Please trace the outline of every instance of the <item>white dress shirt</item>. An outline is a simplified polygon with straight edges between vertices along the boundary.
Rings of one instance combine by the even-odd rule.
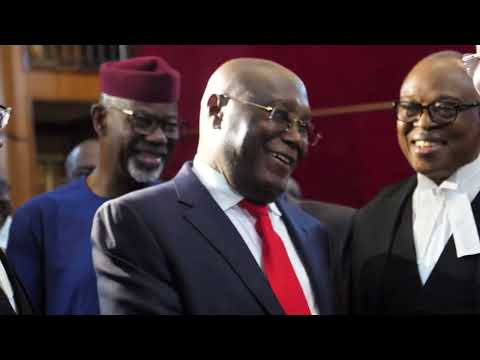
[[[0,230],[0,248],[1,248],[5,251],[7,247],[8,244],[9,232],[12,220],[11,216],[8,216],[5,221],[1,229]]]
[[[7,297],[10,304],[15,312],[17,311],[14,299],[13,290],[7,274],[5,269],[3,265],[4,264],[0,262],[0,286],[3,291]]]
[[[2,263],[0,261],[0,286],[2,290],[3,290],[15,312],[16,312],[16,308],[13,293],[12,287]],[[12,222],[11,216],[8,216],[5,221],[0,231],[0,245],[1,251],[5,251],[8,243],[9,230]]]
[[[196,155],[193,164],[193,171],[200,181],[207,189],[216,202],[229,218],[245,242],[261,269],[262,267],[262,241],[255,228],[256,219],[249,214],[248,211],[237,205],[243,200],[243,196],[230,187],[224,176],[201,161]],[[289,235],[286,227],[282,219],[282,214],[274,202],[268,204],[269,215],[275,232],[279,235],[283,242],[289,258],[304,294],[311,313],[315,315],[319,313],[314,298],[311,284],[307,274]]]
[[[472,210],[471,203],[480,191],[480,155],[476,160],[460,168],[451,176],[438,186],[433,181],[421,174],[417,174],[418,183],[413,195],[412,203],[413,217],[413,231],[418,269],[422,283],[425,284],[452,234],[453,234],[457,257],[461,257],[480,253],[480,240]]]

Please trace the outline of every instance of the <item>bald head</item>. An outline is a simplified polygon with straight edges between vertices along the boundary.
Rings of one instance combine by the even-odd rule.
[[[211,94],[228,94],[231,96],[242,96],[240,95],[253,96],[258,98],[267,97],[279,86],[297,86],[300,91],[307,97],[305,86],[300,78],[290,70],[279,64],[269,60],[253,58],[238,58],[226,62],[222,65],[213,73],[208,82],[203,96],[201,105],[206,107],[208,99]]]
[[[476,101],[479,97],[474,88],[471,79],[466,70],[462,61],[462,54],[455,51],[442,51],[427,56],[414,66],[405,79],[401,88],[401,97],[407,97],[413,94],[426,93],[431,89],[441,89],[442,94],[446,94],[450,93],[454,97],[460,94],[465,100],[472,101]]]
[[[269,60],[254,58],[238,58],[227,61],[223,64],[213,73],[209,79],[201,101],[200,124],[199,153],[205,148],[201,145],[206,141],[209,144],[207,152],[211,152],[212,138],[208,135],[212,127],[209,118],[211,106],[210,100],[212,95],[221,95],[226,94],[232,97],[239,98],[261,104],[266,104],[287,99],[293,95],[296,99],[296,102],[308,105],[308,98],[306,88],[303,82],[295,73],[283,66],[275,62]]]
[[[98,163],[100,150],[98,141],[95,139],[87,139],[76,146],[69,154],[65,162],[65,169],[67,180],[70,181],[78,177],[90,174],[91,171],[96,167]]]
[[[303,82],[295,73],[281,65],[269,60],[250,58],[237,58],[224,63],[213,73],[208,82],[201,102],[200,121],[200,134],[197,155],[202,161],[224,175],[228,183],[243,196],[262,203],[269,202],[285,190],[289,176],[306,152],[308,145],[304,135],[304,131],[300,132],[297,127],[292,127],[291,117],[302,120],[302,124],[310,122],[310,111],[306,88]],[[277,109],[275,118],[271,118],[273,108]]]

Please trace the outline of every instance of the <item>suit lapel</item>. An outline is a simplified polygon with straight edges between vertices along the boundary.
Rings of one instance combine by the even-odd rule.
[[[385,202],[386,208],[383,207],[380,209],[381,213],[377,220],[380,222],[375,225],[375,230],[380,235],[376,238],[380,240],[374,244],[377,253],[382,254],[389,253],[392,245],[393,240],[400,224],[402,215],[406,205],[416,185],[416,178],[413,177],[399,187],[395,193],[391,196],[390,201]],[[411,209],[409,214],[412,214]]]
[[[179,202],[188,206],[184,214],[184,219],[199,232],[218,252],[226,261],[257,300],[265,309],[268,314],[284,314],[284,312],[270,287],[264,275],[244,241],[230,220],[217,204],[208,191],[200,182],[193,173],[191,169],[191,162],[184,165],[174,180]]]
[[[32,314],[30,304],[27,299],[23,288],[12,270],[9,265],[6,257],[4,253],[0,249],[0,259],[3,266],[7,274],[9,280],[12,287],[15,304],[19,315],[27,314]],[[12,315],[16,314],[10,304],[7,297],[4,292],[0,289],[1,295],[0,294],[3,309],[8,309],[7,313]]]
[[[475,284],[474,289],[474,312],[479,315],[480,311],[480,255],[476,255],[476,267],[474,280]],[[475,220],[477,231],[480,235],[480,193],[475,198],[472,203],[472,210]]]
[[[324,315],[333,313],[333,289],[331,288],[332,280],[332,273],[330,264],[329,249],[327,230],[320,227],[318,223],[313,224],[307,222],[305,216],[298,207],[294,206],[287,200],[284,195],[276,202],[283,215],[282,217],[287,227],[290,236],[298,252],[310,280],[320,314]]]
[[[399,215],[401,217],[398,228],[394,236],[398,240],[398,244],[392,244],[392,250],[394,247],[397,251],[394,255],[399,256],[405,260],[404,264],[411,264],[412,268],[411,269],[412,273],[411,280],[412,284],[418,289],[422,288],[422,283],[418,269],[417,260],[414,237],[413,236],[413,221],[412,198],[411,196],[407,196],[404,209]]]
[[[371,240],[369,244],[371,248],[369,257],[381,259],[376,267],[375,273],[371,275],[375,277],[374,286],[376,297],[376,306],[380,306],[383,299],[383,292],[386,280],[387,263],[391,254],[393,242],[399,230],[403,212],[407,210],[410,212],[408,216],[412,216],[411,209],[405,209],[409,199],[413,192],[417,183],[415,175],[399,185],[390,198],[382,202],[386,205],[379,208],[375,223],[373,223]],[[407,232],[411,238],[413,230]]]

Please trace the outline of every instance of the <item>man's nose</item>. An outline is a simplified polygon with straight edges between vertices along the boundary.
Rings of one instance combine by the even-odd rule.
[[[150,142],[159,143],[167,143],[168,141],[167,137],[163,129],[162,130],[162,126],[157,126],[156,129],[147,135],[145,137],[146,140]]]
[[[306,155],[308,151],[308,140],[301,132],[297,125],[291,124],[293,125],[286,129],[282,134],[282,140],[299,151],[302,156]]]
[[[427,109],[423,109],[422,112],[417,118],[414,122],[414,126],[420,127],[424,129],[428,129],[436,126],[438,125],[434,122],[433,122]]]

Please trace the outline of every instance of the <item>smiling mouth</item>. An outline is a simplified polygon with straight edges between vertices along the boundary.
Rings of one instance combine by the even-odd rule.
[[[292,158],[286,155],[276,152],[271,152],[272,156],[279,161],[286,165],[291,166],[295,163],[295,160]]]
[[[446,142],[439,140],[413,140],[412,142],[416,147],[423,148],[431,147],[437,145],[446,145]]]
[[[429,155],[434,153],[439,150],[444,146],[446,145],[446,142],[439,140],[425,140],[421,139],[423,140],[414,140],[410,142],[414,146],[414,150],[416,154],[421,155]]]
[[[148,152],[139,152],[135,154],[135,157],[144,164],[151,167],[155,167],[161,165],[164,161],[164,156],[160,154],[155,154]]]

